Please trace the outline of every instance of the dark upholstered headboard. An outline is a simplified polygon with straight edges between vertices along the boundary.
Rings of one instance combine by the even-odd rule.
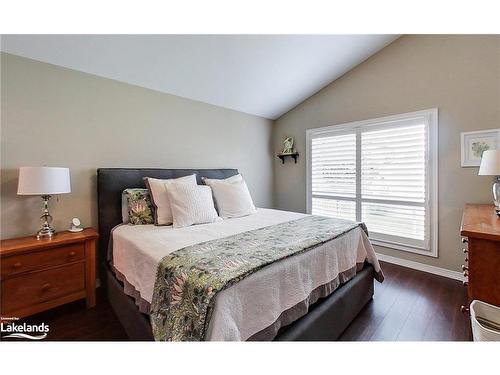
[[[201,177],[220,179],[229,177],[238,174],[238,169],[168,169],[128,168],[98,168],[97,173],[98,213],[98,222],[100,238],[99,243],[99,251],[100,265],[105,264],[108,243],[111,229],[122,222],[121,205],[121,197],[122,191],[128,188],[145,188],[143,177],[149,177],[165,179],[181,177],[196,173],[197,175],[198,184],[201,184]]]

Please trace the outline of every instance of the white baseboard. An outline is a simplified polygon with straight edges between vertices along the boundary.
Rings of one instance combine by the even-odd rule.
[[[454,271],[442,268],[421,263],[413,261],[403,259],[383,254],[377,253],[377,258],[382,261],[399,265],[405,267],[422,271],[441,276],[461,281],[464,281],[465,279],[462,273],[457,271]]]

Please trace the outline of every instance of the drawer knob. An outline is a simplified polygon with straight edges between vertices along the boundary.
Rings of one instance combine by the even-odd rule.
[[[468,269],[469,268],[464,265],[461,266],[462,270],[463,271],[467,271]]]
[[[463,305],[462,305],[460,309],[461,312],[463,313],[467,313],[469,312],[469,308]]]
[[[466,271],[464,271],[463,274],[464,277],[468,277],[468,272]]]
[[[42,291],[47,291],[51,286],[51,284],[49,283],[45,283],[42,287]]]
[[[466,262],[468,262],[468,258],[466,256],[465,261]]]
[[[463,285],[464,287],[468,287],[468,282],[467,281],[463,281]]]
[[[14,264],[13,263],[13,267],[17,269],[21,267],[22,265],[22,263],[18,262]]]
[[[69,254],[70,257],[72,257],[76,255],[76,252],[75,251],[71,251]]]
[[[468,252],[468,250],[464,248],[463,251],[464,254],[467,254]]]
[[[462,238],[462,243],[468,243],[468,239],[466,238]]]

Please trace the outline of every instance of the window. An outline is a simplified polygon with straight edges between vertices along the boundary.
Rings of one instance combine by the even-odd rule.
[[[307,130],[307,208],[309,213],[366,222],[372,242],[379,245],[437,257],[437,123],[438,117],[437,108],[417,112],[311,130]]]

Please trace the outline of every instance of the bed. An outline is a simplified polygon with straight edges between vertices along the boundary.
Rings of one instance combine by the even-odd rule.
[[[220,291],[214,298],[215,302],[206,326],[203,338],[207,340],[336,340],[373,295],[373,282],[376,275],[380,279],[382,274],[364,229],[360,226],[316,246],[312,250],[299,253],[268,265]],[[129,337],[134,340],[152,340],[155,314],[151,316],[155,289],[158,264],[167,255],[183,249],[208,243],[221,243],[228,238],[239,238],[246,233],[255,233],[271,228],[275,231],[291,223],[297,226],[292,230],[298,233],[305,222],[311,219],[310,215],[267,209],[258,209],[256,213],[247,217],[178,229],[167,227],[121,225],[121,193],[125,188],[144,187],[142,177],[167,178],[176,178],[196,173],[199,184],[202,177],[213,178],[226,178],[239,173],[234,169],[213,169],[195,170],[102,168],[97,170],[98,192],[98,210],[100,238],[100,278],[104,280],[110,302]],[[356,264],[356,269],[349,268],[343,264]],[[331,267],[324,267],[328,262],[333,262]]]

